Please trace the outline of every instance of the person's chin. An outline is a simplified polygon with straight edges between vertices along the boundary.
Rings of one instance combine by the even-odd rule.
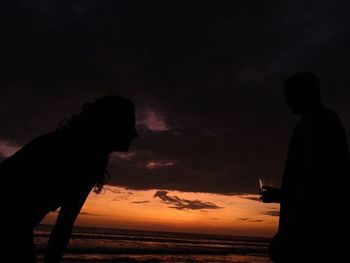
[[[119,146],[114,148],[112,151],[124,152],[128,152],[129,150],[129,145],[121,145]]]

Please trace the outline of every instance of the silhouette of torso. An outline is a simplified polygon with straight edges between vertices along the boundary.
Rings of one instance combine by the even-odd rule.
[[[2,212],[2,220],[16,224],[27,224],[27,226],[32,228],[39,223],[48,212],[53,211],[62,206],[74,205],[79,202],[84,194],[89,193],[94,186],[98,176],[104,169],[107,157],[95,154],[86,145],[83,141],[75,137],[64,131],[56,131],[41,136],[30,142],[12,156],[0,164],[0,176],[2,183],[2,190],[0,193],[0,204]]]
[[[300,247],[303,253],[308,252],[313,253],[311,248],[323,246],[328,248],[337,238],[346,237],[349,232],[349,215],[350,199],[347,194],[349,186],[349,157],[346,136],[342,125],[335,113],[326,108],[319,108],[303,117],[294,130],[290,143],[281,189],[281,208],[279,228],[278,232],[283,244],[297,251]]]

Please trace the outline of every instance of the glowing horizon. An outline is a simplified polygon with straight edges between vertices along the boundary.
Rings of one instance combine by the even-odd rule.
[[[216,194],[172,191],[158,190],[159,189],[138,191],[117,187],[106,186],[106,190],[103,194],[97,195],[92,192],[89,196],[75,224],[77,226],[143,230],[177,232],[199,233],[208,234],[220,234],[241,236],[272,237],[277,230],[279,205],[275,204],[263,204],[257,200],[258,195],[224,195]],[[44,224],[53,224],[58,213],[51,213],[41,222]]]

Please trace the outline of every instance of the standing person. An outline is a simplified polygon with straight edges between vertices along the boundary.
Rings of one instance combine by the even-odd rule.
[[[101,191],[107,179],[106,167],[109,153],[116,151],[127,151],[131,142],[137,135],[135,128],[135,113],[134,104],[128,99],[118,96],[105,96],[92,103],[85,104],[80,114],[74,116],[56,130],[34,139],[13,155],[0,164],[0,179],[2,183],[2,189],[0,193],[0,233],[3,241],[0,247],[0,262],[18,262],[29,263],[36,262],[33,241],[33,228],[50,212],[60,208],[58,216],[50,236],[47,248],[45,262],[50,263],[59,262],[69,241],[73,225],[87,197],[93,188],[97,194]]]
[[[280,190],[274,189],[265,191],[261,197],[264,202],[280,202],[280,218],[278,232],[270,244],[270,257],[276,262],[338,262],[345,254],[344,250],[347,246],[343,242],[349,238],[350,221],[349,215],[350,199],[347,193],[349,186],[349,156],[346,135],[342,123],[335,113],[322,105],[320,97],[321,85],[316,75],[308,72],[302,72],[291,75],[285,82],[285,95],[287,103],[291,109],[293,114],[301,116],[301,119],[295,128],[290,141],[287,159],[285,165],[285,169]]]

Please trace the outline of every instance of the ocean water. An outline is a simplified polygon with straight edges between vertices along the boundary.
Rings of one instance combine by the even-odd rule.
[[[87,228],[76,227],[74,231],[62,262],[124,262],[128,263],[133,262],[150,262],[159,263],[182,262],[204,262],[209,263],[213,262],[246,263],[272,263],[267,256],[268,239],[260,238],[237,237],[213,235],[193,234],[158,232],[126,230]],[[38,258],[38,262],[42,262],[44,249],[46,245],[50,231],[50,226],[42,226],[35,230],[35,240]]]

